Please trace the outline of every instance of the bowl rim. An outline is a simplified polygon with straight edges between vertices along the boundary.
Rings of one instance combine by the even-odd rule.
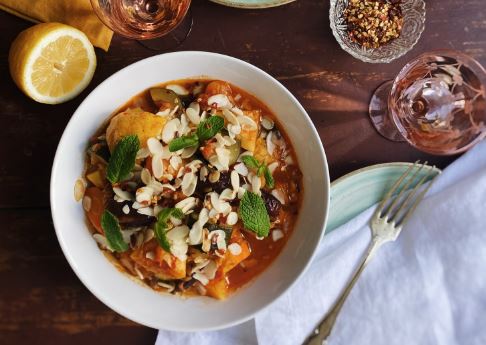
[[[337,32],[338,32],[335,21],[333,20],[333,16],[335,5],[340,1],[349,1],[347,0],[330,0],[329,17],[330,25],[333,35],[335,39],[338,43],[341,49],[355,58],[361,61],[368,63],[389,63],[403,56],[408,53],[413,49],[420,39],[425,29],[426,17],[426,2],[423,0],[417,0],[420,4],[423,9],[424,14],[421,21],[422,25],[421,29],[417,36],[409,47],[399,52],[397,55],[386,58],[372,59],[358,53],[355,50],[344,48],[340,38]]]
[[[295,105],[303,115],[311,133],[320,144],[318,150],[324,163],[323,170],[325,176],[322,182],[327,194],[324,199],[321,229],[319,231],[318,239],[313,245],[312,252],[299,272],[290,283],[272,298],[255,308],[254,312],[233,320],[210,327],[172,327],[163,329],[175,331],[207,331],[218,330],[240,324],[253,318],[265,309],[276,302],[303,277],[309,268],[315,257],[318,248],[324,236],[329,214],[330,200],[330,181],[329,166],[322,142],[316,129],[307,112],[294,95],[280,82],[265,71],[245,61],[223,54],[201,51],[180,51],[155,55],[132,63],[111,75],[94,88],[77,107],[66,126],[56,149],[51,171],[50,186],[50,201],[51,215],[57,238],[63,253],[73,271],[86,288],[100,301],[118,314],[139,324],[160,330],[161,326],[153,322],[149,322],[125,309],[119,307],[109,299],[97,292],[89,279],[78,268],[74,259],[68,249],[63,237],[58,220],[57,203],[55,199],[55,184],[57,173],[61,170],[59,153],[65,142],[70,140],[66,135],[74,124],[74,120],[80,113],[80,109],[93,95],[102,86],[109,83],[118,76],[145,64],[149,64],[163,56],[176,56],[187,55],[215,57],[226,59],[235,63],[241,64],[245,67],[270,79],[276,84]],[[259,275],[253,281],[258,280]]]

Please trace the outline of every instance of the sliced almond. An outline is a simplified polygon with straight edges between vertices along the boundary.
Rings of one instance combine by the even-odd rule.
[[[174,139],[177,132],[181,124],[179,119],[178,118],[174,118],[166,123],[162,132],[162,140],[167,144],[168,144]]]
[[[163,146],[159,140],[155,138],[152,137],[147,140],[147,147],[152,156],[159,154],[160,156],[163,152]]]

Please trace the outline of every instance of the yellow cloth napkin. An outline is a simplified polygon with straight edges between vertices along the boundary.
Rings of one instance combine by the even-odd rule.
[[[113,32],[102,23],[97,16],[91,6],[90,0],[0,0],[0,9],[4,10],[12,14],[33,22],[59,22],[67,24],[77,28],[86,34],[94,46],[100,47],[107,52],[112,38]]]

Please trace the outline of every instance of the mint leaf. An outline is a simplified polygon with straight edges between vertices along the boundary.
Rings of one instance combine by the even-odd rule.
[[[265,204],[262,198],[258,195],[252,192],[246,191],[242,199],[241,199],[239,211],[243,224],[246,229],[256,233],[260,237],[264,237],[268,236],[270,228],[270,219],[266,209]]]
[[[257,172],[257,176],[261,176],[264,175],[266,182],[267,186],[270,188],[274,188],[274,180],[272,175],[267,165],[266,166],[264,162],[261,163],[256,159],[252,156],[246,155],[241,157],[241,159],[246,166],[251,169],[255,169]]]
[[[102,215],[101,220],[101,225],[110,248],[117,252],[123,252],[128,250],[128,245],[124,242],[120,226],[118,220],[112,213],[107,210],[105,210]]]
[[[154,233],[157,240],[159,244],[166,252],[171,253],[170,244],[169,240],[167,238],[166,234],[168,227],[167,220],[172,216],[176,218],[181,219],[184,217],[184,213],[180,209],[176,208],[163,208],[157,216],[157,221],[155,225]]]
[[[247,155],[245,155],[241,157],[242,162],[249,168],[254,169],[258,169],[260,165],[260,164],[257,159],[256,160],[253,156]]]
[[[166,235],[166,231],[168,227],[166,222],[159,222],[159,221],[155,224],[154,233],[159,245],[167,252],[170,253],[170,244],[168,240]]]
[[[117,144],[109,160],[108,164],[106,178],[113,184],[114,184],[127,178],[134,166],[137,153],[140,147],[140,143],[138,137],[135,135],[130,135],[122,138]]]
[[[274,188],[275,183],[272,175],[268,167],[266,166],[264,166],[264,168],[263,173],[265,178],[266,184],[269,188]]]
[[[224,125],[224,119],[219,116],[212,116],[207,119],[201,122],[200,123],[197,128],[197,135],[200,141],[205,141],[210,139],[223,129]]]
[[[196,134],[185,136],[184,136],[177,138],[173,140],[169,143],[169,150],[170,152],[174,152],[185,148],[193,146],[198,145],[199,141],[199,140]]]

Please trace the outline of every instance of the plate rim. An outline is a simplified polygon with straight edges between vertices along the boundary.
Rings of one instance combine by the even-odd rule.
[[[404,167],[408,167],[413,165],[416,163],[408,162],[389,162],[385,163],[381,163],[375,164],[358,169],[350,172],[346,174],[331,182],[329,213],[327,224],[325,231],[325,235],[327,235],[346,223],[343,223],[330,229],[329,225],[332,224],[332,219],[333,199],[337,198],[333,193],[337,186],[346,181],[359,175],[372,171],[377,171],[385,168]],[[443,171],[434,165],[425,164],[425,165],[439,174]]]

